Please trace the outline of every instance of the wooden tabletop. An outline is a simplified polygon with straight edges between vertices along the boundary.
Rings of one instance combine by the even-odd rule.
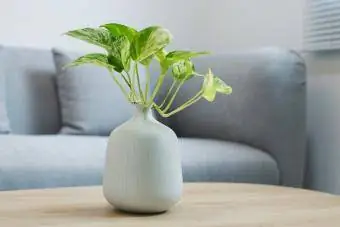
[[[216,183],[212,184],[186,184],[182,201],[169,212],[157,215],[130,215],[113,210],[104,199],[100,187],[86,187],[38,190],[0,192],[0,227],[16,227],[20,226],[27,227],[49,226],[58,227],[131,227],[135,226],[142,227],[178,227],[182,226],[205,227],[313,227],[340,227],[340,197],[322,193],[298,189],[271,186],[242,184],[229,184]]]

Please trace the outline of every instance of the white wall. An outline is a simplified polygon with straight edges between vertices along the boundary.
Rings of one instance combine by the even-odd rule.
[[[53,46],[64,47],[70,49],[75,49],[87,47],[79,42],[60,35],[69,30],[89,26],[94,26],[113,21],[118,22],[127,23],[138,28],[149,25],[158,24],[164,25],[173,31],[176,37],[175,43],[191,46],[196,44],[200,39],[195,39],[191,31],[197,31],[196,21],[200,25],[199,18],[194,15],[198,11],[202,11],[199,4],[194,4],[196,0],[189,0],[183,1],[179,0],[169,1],[145,0],[146,1],[125,0],[123,1],[117,0],[37,0],[13,0],[2,2],[0,9],[0,26],[1,30],[0,41],[1,44],[49,48]],[[193,44],[189,41],[192,40]]]
[[[302,12],[304,5],[304,0],[173,0],[145,0],[141,1],[133,0],[35,0],[10,0],[1,2],[0,13],[0,25],[1,31],[0,44],[46,48],[57,46],[71,49],[88,48],[88,46],[60,35],[65,31],[86,26],[94,26],[104,23],[114,21],[130,24],[139,28],[153,24],[160,24],[171,30],[175,37],[173,46],[186,49],[209,50],[215,52],[220,52],[265,46],[279,46],[300,49],[302,44]]]
[[[306,60],[308,68],[308,76],[312,77],[316,76],[327,75],[340,76],[340,51],[326,51],[328,52],[310,53],[304,55],[304,56]]]
[[[309,77],[308,86],[308,107],[307,111],[308,115],[309,142],[306,186],[315,189],[340,194],[340,141],[339,137],[340,133],[340,105],[340,91],[339,87],[340,81],[340,76],[336,76],[318,75],[320,76]]]
[[[213,37],[207,40],[214,42],[214,48],[218,51],[235,50],[262,47],[263,46],[278,46],[295,49],[301,49],[302,45],[303,17],[302,13],[304,10],[305,0],[228,0],[220,1],[210,1],[209,12],[210,16],[206,19],[211,21],[209,26],[212,26],[212,33]]]

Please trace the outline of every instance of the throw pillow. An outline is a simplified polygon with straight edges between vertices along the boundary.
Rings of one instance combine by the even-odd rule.
[[[57,75],[56,80],[59,99],[61,110],[62,126],[60,133],[65,134],[101,135],[108,135],[116,127],[121,124],[132,116],[133,106],[127,102],[118,87],[114,82],[109,72],[104,68],[92,65],[84,65],[75,67],[65,68],[63,67],[81,55],[67,53],[54,49],[52,50],[57,71]]]
[[[6,107],[5,92],[5,76],[6,76],[1,67],[0,69],[0,134],[9,133],[10,131],[9,121],[8,119]],[[2,61],[1,52],[1,46],[0,48],[0,66]]]

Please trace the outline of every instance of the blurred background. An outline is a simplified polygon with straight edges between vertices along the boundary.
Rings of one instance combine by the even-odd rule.
[[[146,0],[142,1],[132,0],[74,0],[70,1],[62,0],[2,0],[0,11],[0,45],[32,47],[42,49],[49,49],[53,47],[58,47],[69,50],[89,50],[93,48],[86,44],[61,35],[65,32],[72,29],[98,25],[110,22],[121,22],[139,28],[151,25],[161,25],[169,29],[174,34],[174,41],[172,47],[184,49],[207,50],[217,53],[223,53],[275,46],[296,50],[305,58],[307,64],[308,78],[308,117],[309,147],[308,165],[306,173],[306,185],[313,188],[340,194],[340,145],[339,139],[340,131],[340,110],[339,106],[340,94],[338,87],[340,83],[340,55],[338,42],[340,30],[340,0],[204,0]]]

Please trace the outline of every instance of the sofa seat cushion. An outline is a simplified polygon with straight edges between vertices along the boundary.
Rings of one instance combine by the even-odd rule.
[[[101,184],[102,174],[104,168],[107,137],[93,136],[49,135],[34,136],[24,135],[0,135],[0,190],[28,189],[29,188],[42,188],[95,185]],[[275,161],[267,154],[257,149],[236,143],[204,139],[197,139],[181,138],[179,141],[181,150],[184,181],[244,182],[274,184],[279,182],[279,172]]]
[[[0,190],[26,189],[31,188],[43,188],[85,185],[96,185],[101,184],[101,180],[104,163],[107,137],[83,136],[68,136],[56,135],[32,136],[10,135],[0,135]]]
[[[279,184],[279,171],[276,161],[268,154],[258,149],[248,146],[232,142],[204,139],[181,138],[180,143],[182,157],[183,175],[184,181],[223,182],[244,182],[248,183],[275,184]]]

